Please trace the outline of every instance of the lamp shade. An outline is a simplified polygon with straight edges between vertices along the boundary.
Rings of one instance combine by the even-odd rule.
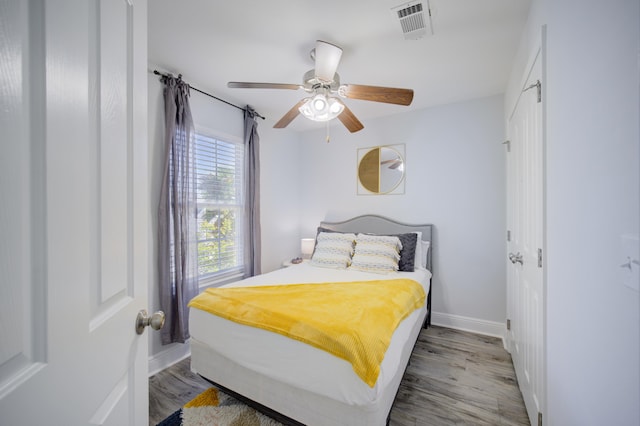
[[[313,238],[305,238],[301,239],[301,248],[302,258],[305,259],[310,259],[314,249],[315,243],[315,239]]]

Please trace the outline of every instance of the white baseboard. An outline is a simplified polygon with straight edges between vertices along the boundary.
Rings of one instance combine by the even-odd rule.
[[[503,323],[467,317],[445,313],[433,312],[431,319],[431,324],[445,327],[495,337],[502,339],[504,344],[505,325]]]
[[[190,345],[188,342],[184,344],[175,344],[160,352],[149,357],[148,361],[149,377],[150,377],[176,363],[190,356]]]

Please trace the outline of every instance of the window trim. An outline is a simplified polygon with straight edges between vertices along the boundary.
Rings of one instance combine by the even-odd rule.
[[[203,276],[198,279],[199,288],[201,291],[206,288],[213,287],[219,287],[226,284],[240,280],[244,278],[244,269],[240,267],[216,274],[211,274]]]

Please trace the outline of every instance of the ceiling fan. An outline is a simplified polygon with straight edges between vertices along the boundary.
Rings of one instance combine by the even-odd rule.
[[[337,117],[350,132],[357,132],[365,127],[340,98],[355,99],[409,106],[413,98],[413,90],[408,89],[350,84],[341,84],[339,76],[336,72],[342,53],[342,49],[336,45],[317,39],[315,48],[311,52],[311,56],[315,63],[315,68],[305,73],[303,79],[303,84],[260,83],[250,82],[228,82],[227,87],[233,88],[285,89],[294,90],[302,89],[310,95],[300,101],[275,124],[273,128],[284,128],[300,114],[314,121],[328,121]]]

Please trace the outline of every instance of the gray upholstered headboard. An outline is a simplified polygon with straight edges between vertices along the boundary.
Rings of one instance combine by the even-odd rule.
[[[324,221],[320,223],[321,227],[336,231],[342,232],[386,234],[395,234],[422,231],[422,240],[430,242],[430,247],[427,253],[427,268],[433,273],[432,267],[431,254],[433,250],[432,235],[433,224],[409,224],[396,221],[382,216],[374,215],[362,215],[344,221],[336,222],[330,222]]]

